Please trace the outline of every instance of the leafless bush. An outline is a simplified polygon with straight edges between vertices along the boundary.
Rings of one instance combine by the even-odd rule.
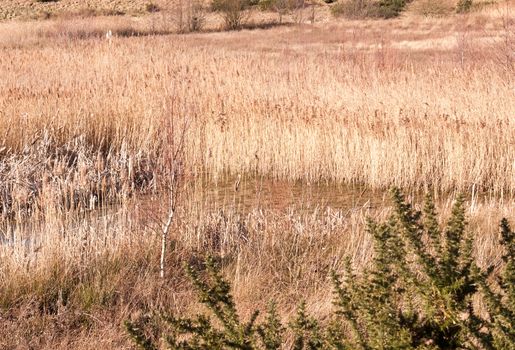
[[[221,13],[224,22],[225,30],[236,30],[241,28],[247,18],[248,13],[247,11],[253,3],[251,0],[213,0],[211,4],[212,10]]]
[[[449,4],[448,0],[422,0],[414,3],[412,6],[414,12],[423,16],[432,17],[438,17],[450,14],[453,10],[453,6]]]
[[[337,17],[341,16],[349,18],[360,18],[367,17],[370,12],[372,8],[371,4],[369,0],[350,0],[348,1],[340,2],[336,4],[331,7],[331,11],[333,15]]]
[[[279,17],[279,23],[282,23],[284,15],[291,14],[296,18],[302,18],[302,15],[299,16],[299,12],[305,7],[305,0],[263,0],[259,2],[261,10],[268,10],[273,11],[277,13]]]
[[[176,23],[177,32],[182,33],[192,32],[196,32],[201,31],[205,23],[205,12],[204,7],[201,0],[192,0],[186,1],[180,0],[175,11],[176,17],[175,21]]]

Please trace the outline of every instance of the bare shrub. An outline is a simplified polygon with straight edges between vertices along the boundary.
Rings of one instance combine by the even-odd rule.
[[[471,0],[459,0],[456,7],[456,12],[459,13],[466,13],[470,11],[472,7],[473,3],[473,1]]]
[[[177,5],[175,12],[175,20],[177,32],[182,33],[193,32],[197,32],[202,30],[205,23],[205,14],[204,7],[201,0],[194,0],[186,1],[180,0]]]
[[[156,4],[152,2],[150,2],[145,5],[145,10],[150,13],[160,12],[159,11],[161,10],[159,6]]]
[[[409,0],[350,0],[345,2],[339,3],[332,7],[332,13],[336,16],[342,16],[350,18],[364,18],[368,17],[377,18],[390,18],[398,16],[403,11]]]
[[[340,2],[331,7],[331,11],[333,15],[337,17],[341,16],[349,18],[361,18],[366,17],[370,12],[372,8],[371,2],[368,0],[349,0],[351,1]]]
[[[415,2],[411,8],[414,12],[420,15],[428,17],[438,17],[447,15],[451,13],[454,9],[452,5],[450,5],[448,0],[421,0],[416,2]]]
[[[254,2],[250,0],[213,0],[211,4],[212,10],[221,13],[224,22],[224,26],[226,30],[236,30],[241,28],[245,21],[247,16],[246,12]]]
[[[295,22],[300,23],[302,20],[302,11],[305,7],[305,0],[261,0],[259,3],[261,10],[267,10],[272,11],[277,13],[279,17],[279,23],[282,23],[284,15],[292,14],[294,18]]]

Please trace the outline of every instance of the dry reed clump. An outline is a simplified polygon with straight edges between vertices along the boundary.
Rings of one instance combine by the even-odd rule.
[[[0,204],[1,224],[12,221],[22,224],[31,219],[32,216],[43,217],[53,210],[59,213],[78,212],[100,208],[126,200],[130,196],[155,189],[155,173],[157,167],[154,161],[143,154],[130,154],[124,146],[118,151],[112,150],[101,151],[92,149],[82,137],[78,137],[62,145],[58,145],[48,129],[35,135],[32,143],[25,146],[21,153],[11,152],[4,148],[0,168]],[[0,237],[3,241],[11,237]]]

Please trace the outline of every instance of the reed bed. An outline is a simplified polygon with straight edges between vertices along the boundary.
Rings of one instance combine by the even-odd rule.
[[[3,51],[0,60],[0,116],[3,147],[14,152],[20,151],[39,129],[60,130],[54,137],[63,144],[76,135],[83,135],[92,148],[109,147],[120,150],[122,143],[130,150],[157,154],[167,131],[160,121],[188,120],[189,128],[184,160],[193,174],[204,173],[215,179],[231,174],[249,173],[291,180],[347,182],[382,188],[394,184],[407,188],[435,188],[439,191],[480,189],[501,196],[513,196],[515,190],[514,103],[511,29],[503,27],[504,17],[493,12],[466,18],[415,22],[408,19],[389,22],[366,22],[283,28],[261,31],[180,36],[124,37],[56,40],[41,38],[37,48],[23,47]]]

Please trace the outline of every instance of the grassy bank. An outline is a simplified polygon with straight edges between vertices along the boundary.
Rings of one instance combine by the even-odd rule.
[[[79,222],[72,220],[64,226],[57,223],[47,223],[33,232],[44,232],[36,247],[30,245],[2,246],[2,281],[1,285],[2,327],[9,335],[0,342],[4,348],[67,348],[92,349],[97,347],[112,348],[131,348],[121,326],[122,320],[140,317],[145,311],[164,308],[178,315],[204,311],[196,304],[191,284],[183,271],[183,264],[200,265],[206,252],[222,257],[223,271],[233,285],[233,292],[241,314],[247,319],[255,308],[266,309],[269,300],[275,300],[283,321],[292,317],[300,300],[306,300],[310,313],[323,321],[332,311],[330,270],[342,271],[346,257],[359,269],[369,264],[372,257],[372,239],[365,229],[368,216],[380,221],[386,218],[391,209],[387,201],[382,208],[338,211],[333,209],[304,213],[257,210],[244,214],[229,210],[214,213],[186,207],[180,209],[171,233],[166,263],[167,271],[165,280],[159,279],[159,224],[148,219],[160,211],[162,201],[143,206],[121,209],[114,214]],[[500,263],[498,220],[504,216],[515,220],[513,206],[479,205],[474,210],[466,209],[470,230],[476,240],[474,252],[480,266]],[[438,206],[443,218],[449,218],[451,200]]]

